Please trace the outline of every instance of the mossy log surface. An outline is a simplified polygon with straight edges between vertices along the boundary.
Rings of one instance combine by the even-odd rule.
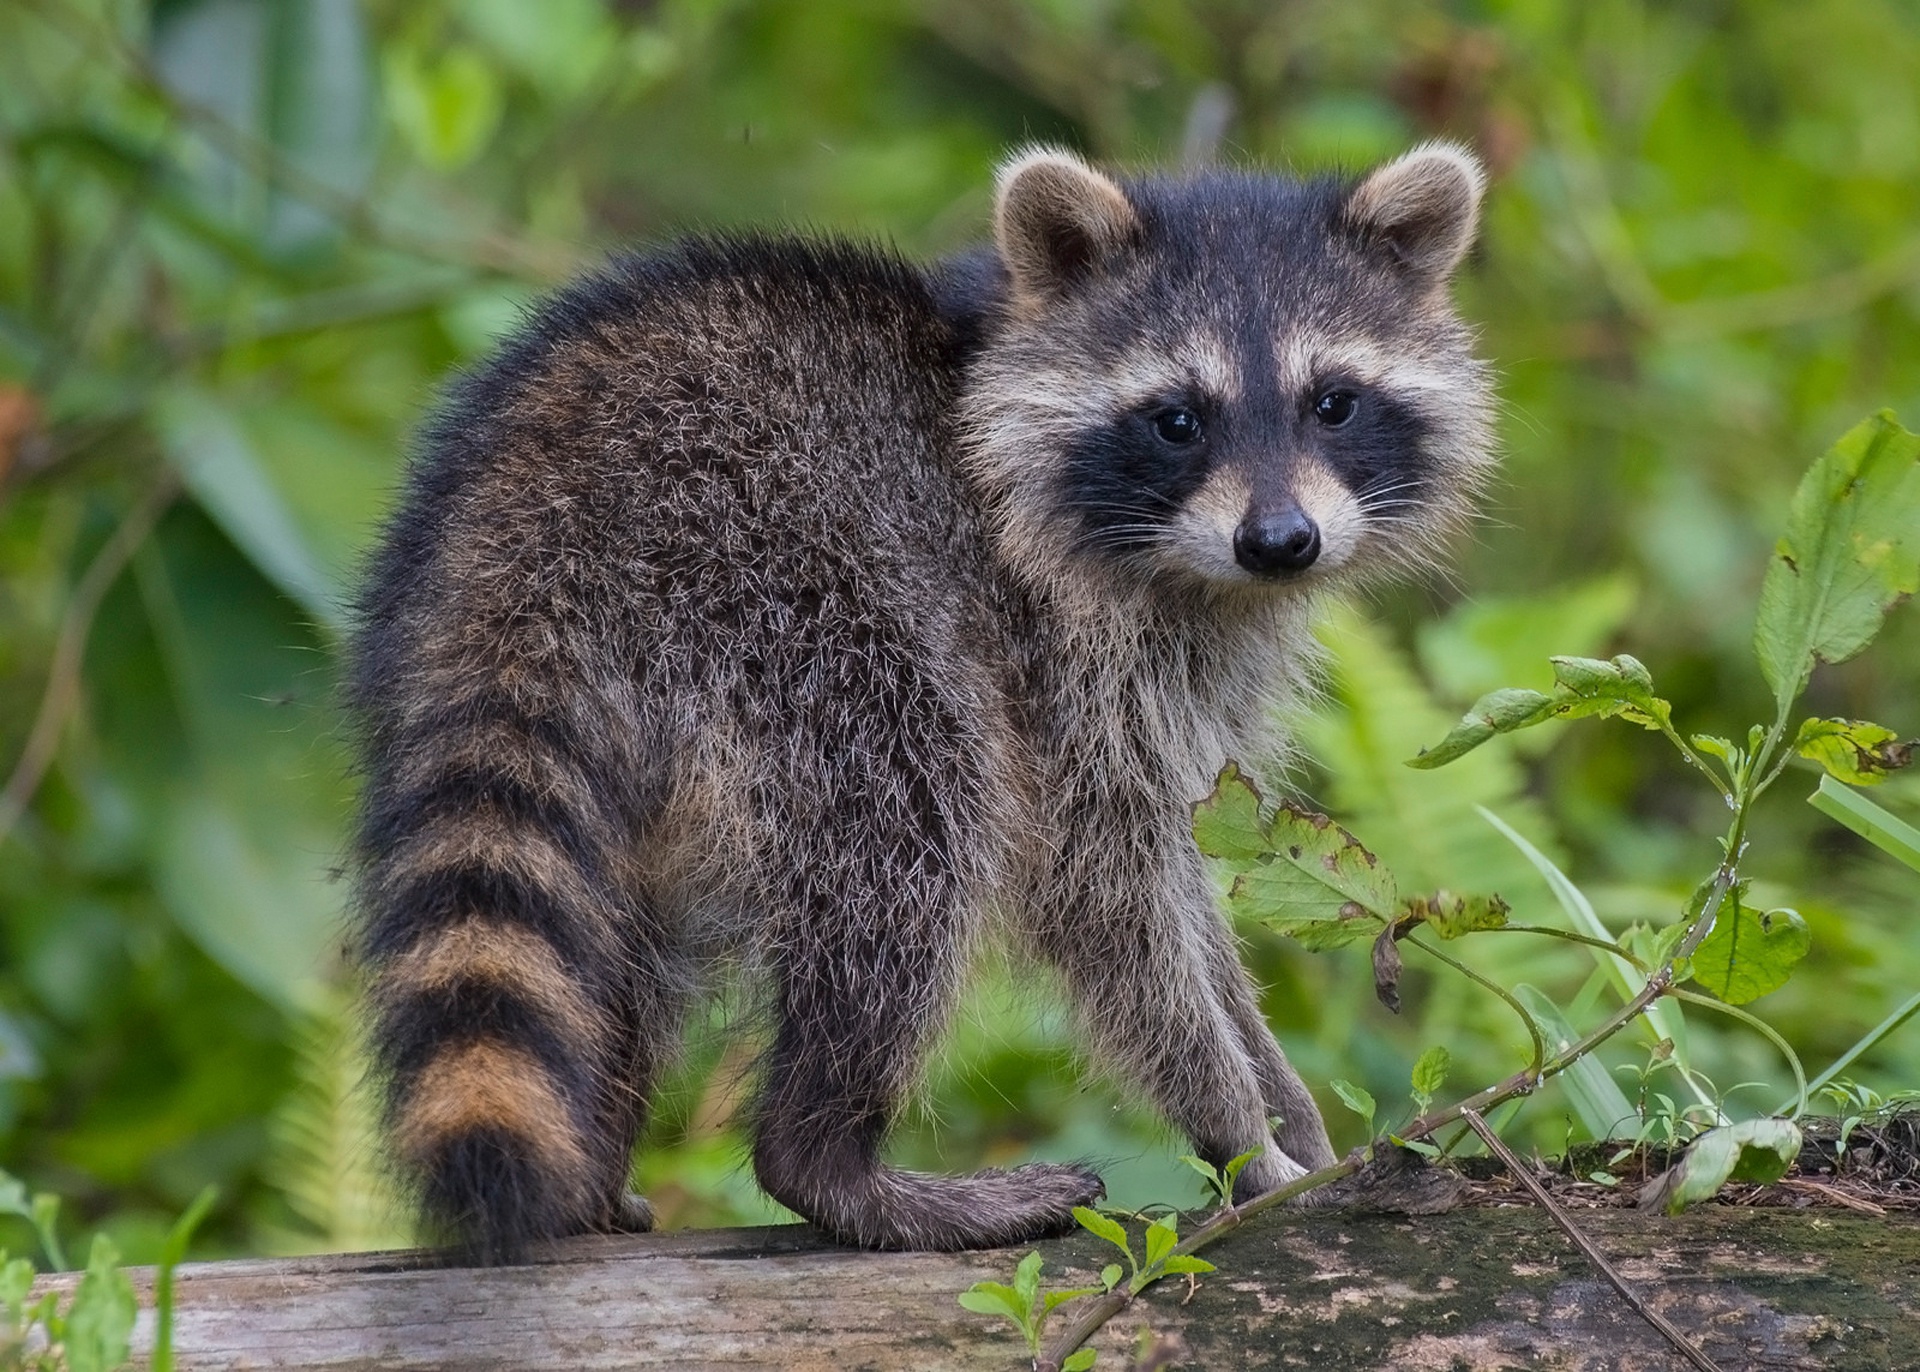
[[[1006,1280],[1023,1249],[960,1255],[862,1253],[832,1246],[804,1226],[576,1240],[529,1267],[480,1270],[445,1268],[410,1253],[186,1265],[178,1274],[176,1355],[181,1369],[736,1369],[1016,1369],[1030,1365],[1011,1326],[961,1310],[954,1297],[979,1278]],[[1207,1252],[1220,1268],[1190,1291],[1177,1277],[1146,1293],[1096,1337],[1101,1367],[1124,1369],[1142,1324],[1183,1337],[1192,1355],[1182,1366],[1212,1369],[1567,1369],[1632,1372],[1679,1366],[1670,1349],[1609,1288],[1538,1209],[1476,1207],[1421,1219],[1326,1210],[1260,1216]],[[1708,1207],[1675,1219],[1623,1211],[1584,1211],[1577,1218],[1640,1292],[1726,1369],[1920,1369],[1920,1219],[1874,1218],[1836,1210]],[[1046,1286],[1085,1283],[1113,1251],[1082,1234],[1044,1245]],[[143,1306],[136,1346],[151,1346],[150,1272],[133,1273]],[[1055,1314],[1049,1332],[1064,1325],[1072,1306]]]

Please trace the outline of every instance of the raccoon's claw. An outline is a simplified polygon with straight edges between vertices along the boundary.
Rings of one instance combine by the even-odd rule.
[[[1073,1209],[1083,1206],[1092,1207],[1105,1197],[1106,1191],[1103,1179],[1092,1169],[1075,1164],[1030,1164],[1012,1169],[1008,1174],[1010,1180],[1016,1181],[1033,1207],[1030,1230],[1006,1242],[1018,1242],[1069,1233],[1076,1227]]]
[[[638,1192],[626,1192],[616,1204],[607,1224],[608,1233],[648,1233],[655,1227],[655,1215],[651,1204]]]

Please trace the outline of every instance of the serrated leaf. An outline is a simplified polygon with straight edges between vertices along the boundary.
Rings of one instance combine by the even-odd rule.
[[[1712,1198],[1728,1180],[1770,1183],[1782,1178],[1798,1156],[1802,1143],[1800,1130],[1791,1120],[1765,1117],[1713,1128],[1695,1139],[1677,1164],[1648,1184],[1639,1195],[1639,1205],[1676,1214],[1691,1205]]]
[[[1067,1357],[1061,1364],[1062,1372],[1085,1372],[1095,1366],[1098,1351],[1090,1347],[1083,1347]]]
[[[1243,871],[1230,888],[1229,904],[1236,914],[1253,918],[1317,951],[1375,936],[1396,906],[1396,884],[1390,871],[1354,835],[1322,814],[1284,803],[1275,812],[1268,827],[1271,858]]]
[[[1849,659],[1875,637],[1887,609],[1899,598],[1920,589],[1920,435],[1909,433],[1885,410],[1853,428],[1813,464],[1796,489],[1785,530],[1770,559],[1762,588],[1754,642],[1761,669],[1783,710],[1802,692],[1816,660],[1833,663]]]
[[[1089,1207],[1075,1207],[1071,1213],[1078,1224],[1121,1250],[1131,1263],[1135,1260],[1125,1229],[1119,1223]]]
[[[1717,914],[1712,932],[1697,946],[1691,958],[1692,980],[1728,1004],[1745,1004],[1783,986],[1809,949],[1810,935],[1804,920],[1796,911],[1783,908],[1760,912],[1744,905],[1744,882],[1731,889]]]
[[[1838,718],[1809,718],[1801,725],[1793,744],[1797,754],[1817,762],[1835,779],[1854,785],[1873,785],[1882,782],[1892,772],[1910,765],[1920,740],[1900,741],[1892,730],[1871,722]]]
[[[1196,843],[1203,855],[1239,864],[1256,860],[1266,855],[1270,848],[1267,827],[1260,817],[1261,799],[1259,792],[1234,762],[1229,761],[1219,774],[1212,792],[1192,807],[1192,827]]]
[[[1451,1053],[1444,1045],[1436,1044],[1424,1050],[1415,1063],[1411,1073],[1411,1089],[1422,1113],[1443,1087],[1451,1068]]]

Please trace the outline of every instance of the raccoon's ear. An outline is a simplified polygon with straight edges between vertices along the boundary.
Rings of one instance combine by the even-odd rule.
[[[1479,160],[1463,146],[1449,142],[1429,142],[1374,170],[1351,190],[1340,213],[1344,225],[1369,245],[1384,249],[1409,272],[1435,285],[1449,277],[1471,247],[1475,237],[1486,178]]]
[[[996,243],[1011,278],[1016,300],[1044,301],[1074,284],[1134,241],[1140,229],[1137,214],[1118,185],[1068,153],[1045,148],[1026,151],[1005,162],[998,173],[994,223]]]

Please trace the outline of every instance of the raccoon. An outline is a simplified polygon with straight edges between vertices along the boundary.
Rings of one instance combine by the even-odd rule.
[[[1447,288],[1474,237],[1484,176],[1463,148],[1433,143],[1351,182],[1232,171],[1117,180],[1058,150],[1027,151],[999,171],[991,247],[930,269],[876,247],[814,238],[713,238],[623,259],[547,300],[490,363],[455,383],[424,434],[403,499],[369,567],[353,646],[350,692],[365,744],[356,934],[392,1148],[434,1233],[494,1262],[558,1235],[648,1226],[646,1203],[627,1192],[631,1155],[688,1012],[729,968],[761,987],[769,1031],[751,1118],[753,1168],[766,1192],[841,1241],[883,1249],[952,1249],[1010,1244],[1062,1229],[1103,1187],[1085,1166],[1038,1164],[947,1178],[889,1167],[881,1151],[986,934],[1054,973],[1078,1005],[1089,1045],[1216,1163],[1258,1148],[1238,1191],[1258,1194],[1334,1159],[1316,1104],[1266,1026],[1189,834],[1189,810],[1226,758],[1273,758],[1313,660],[1307,622],[1317,594],[1428,564],[1466,516],[1490,459],[1490,389]]]

